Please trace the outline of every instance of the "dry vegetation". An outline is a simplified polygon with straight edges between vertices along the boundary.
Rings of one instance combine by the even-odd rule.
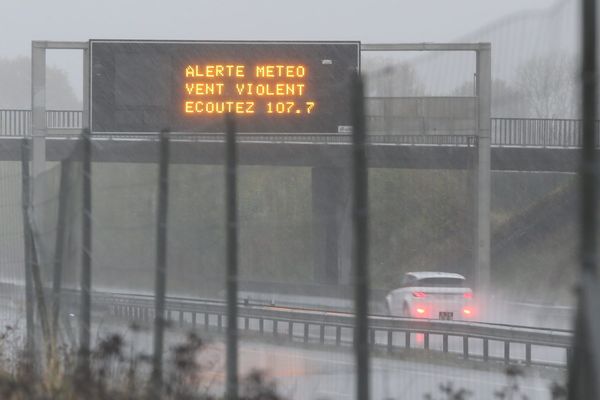
[[[85,399],[90,400],[143,400],[147,399],[182,400],[209,400],[221,398],[222,388],[202,370],[206,367],[197,361],[205,346],[203,340],[191,332],[184,342],[170,349],[164,367],[164,385],[161,393],[156,392],[155,387],[149,379],[151,367],[151,357],[146,354],[132,352],[128,345],[120,335],[110,335],[100,340],[90,355],[90,368],[83,368],[78,362],[77,354],[71,348],[63,347],[57,350],[54,357],[42,357],[39,353],[28,354],[23,350],[21,338],[12,327],[6,327],[0,338],[0,398],[7,400]],[[240,381],[240,400],[276,400],[281,398],[277,393],[275,384],[259,371],[253,371]]]

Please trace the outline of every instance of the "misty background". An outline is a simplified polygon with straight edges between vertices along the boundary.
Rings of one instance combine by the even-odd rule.
[[[0,50],[0,109],[30,109],[30,40],[146,39],[225,40],[360,40],[365,43],[386,42],[492,42],[492,117],[535,118],[578,118],[577,93],[578,71],[578,5],[574,0],[481,2],[466,0],[419,3],[406,1],[352,2],[333,0],[326,2],[309,1],[292,5],[274,1],[238,2],[223,8],[207,2],[115,2],[39,1],[3,2]],[[401,272],[423,269],[449,270],[466,273],[473,251],[471,171],[370,170],[370,201],[372,212],[371,274],[375,289],[389,290],[400,284]],[[576,175],[551,173],[492,173],[492,281],[515,298],[546,303],[570,303],[577,262],[576,217]],[[242,274],[244,278],[282,282],[310,282],[314,281],[310,168],[243,167],[240,182],[241,216],[245,230],[241,232]],[[96,264],[108,272],[111,268],[146,269],[152,264],[152,222],[155,206],[154,169],[141,165],[95,165],[96,190]],[[221,169],[208,166],[178,167],[173,187],[175,211],[172,267],[200,264],[198,279],[171,280],[172,290],[188,295],[199,295],[198,281],[204,290],[216,288],[206,276],[221,282],[223,254]],[[475,55],[468,52],[378,52],[362,54],[362,70],[367,79],[367,97],[451,96],[474,96]],[[81,52],[52,50],[47,53],[47,109],[81,109],[82,69]],[[100,286],[122,285],[140,290],[150,288],[150,273],[147,282],[123,280],[118,272],[108,281],[96,281]],[[559,286],[554,294],[547,291],[548,286]],[[424,253],[423,243],[431,244]],[[530,287],[533,278],[539,285]]]
[[[275,1],[239,2],[225,8],[204,2],[115,2],[30,1],[2,3],[3,14],[8,16],[0,28],[4,39],[0,44],[0,109],[30,109],[30,40],[146,39],[227,40],[360,40],[365,43],[384,42],[492,42],[492,117],[578,118],[577,96],[578,62],[577,2],[572,0],[483,2],[466,0],[419,3],[413,1],[347,2],[335,0],[291,5]],[[472,256],[472,204],[469,171],[370,170],[372,218],[371,271],[374,288],[388,290],[400,284],[401,272],[431,269],[465,272]],[[546,303],[570,303],[577,262],[576,253],[576,177],[571,174],[549,173],[521,174],[493,172],[492,203],[492,257],[493,281],[515,298]],[[313,282],[310,168],[245,167],[240,174],[241,217],[247,230],[241,232],[242,274],[246,279],[286,282]],[[97,263],[105,272],[113,268],[145,269],[152,265],[152,222],[155,205],[154,169],[138,165],[97,165],[95,175],[102,190],[96,191]],[[206,276],[221,280],[223,258],[221,170],[206,166],[180,167],[173,187],[179,190],[175,229],[172,267],[199,264],[198,279],[172,281],[172,290],[188,295],[198,295],[198,280],[204,282],[204,290],[215,287]],[[362,55],[362,70],[367,79],[367,97],[472,96],[474,92],[475,55],[468,52],[376,52]],[[52,50],[47,55],[48,109],[81,109],[81,52]],[[151,287],[150,282],[127,282],[117,272],[115,281],[96,281],[100,285],[120,285],[141,290]],[[547,286],[559,286],[555,293],[548,293]],[[531,289],[531,279],[537,279],[538,285]],[[424,253],[422,243],[432,244]]]
[[[579,6],[576,0],[523,0],[344,1],[340,0],[292,2],[270,0],[218,2],[196,1],[84,1],[0,0],[0,110],[31,108],[31,40],[82,41],[93,39],[218,40],[358,40],[364,43],[455,43],[490,42],[492,47],[492,118],[502,119],[535,118],[559,120],[579,118]],[[475,296],[490,299],[482,321],[569,329],[574,302],[573,290],[579,270],[578,175],[567,168],[561,151],[576,153],[572,144],[556,147],[515,141],[520,149],[506,149],[507,160],[518,159],[520,166],[491,170],[491,290]],[[473,157],[454,170],[436,162],[442,151],[420,152],[421,166],[368,168],[369,236],[369,269],[371,300],[382,303],[382,294],[401,286],[404,272],[430,270],[463,273],[472,286],[476,243],[476,154],[461,153],[455,158]],[[281,304],[260,292],[266,288],[305,301],[302,289],[348,289],[351,277],[344,255],[351,250],[340,245],[338,263],[339,280],[332,284],[324,280],[317,264],[320,235],[318,225],[348,213],[351,196],[332,173],[322,187],[334,186],[341,192],[333,210],[320,213],[315,197],[318,168],[291,164],[240,165],[238,170],[240,299]],[[152,296],[156,259],[157,163],[141,161],[133,152],[114,162],[93,162],[92,290]],[[222,165],[185,163],[171,162],[169,175],[168,296],[222,301],[225,291],[224,169]],[[366,96],[385,98],[474,96],[476,63],[474,52],[362,52],[361,67],[367,83]],[[47,170],[35,178],[34,185],[44,185],[45,196],[33,203],[35,230],[43,281],[50,284],[55,261],[59,204],[67,208],[62,284],[65,289],[77,288],[80,280],[82,175],[79,162],[65,167],[66,199],[60,199],[62,165],[47,161]],[[21,167],[16,161],[3,161],[0,170],[0,237],[0,282],[21,282],[23,274],[23,232],[21,210]],[[82,110],[82,62],[81,51],[51,50],[47,52],[47,109],[52,110]],[[434,371],[432,362],[414,368],[425,372],[425,387],[394,377],[395,367],[373,368],[383,372],[377,390],[388,391],[387,379],[413,394],[435,388],[450,375]],[[397,113],[408,119],[451,119],[452,138],[466,137],[474,133],[453,120],[460,120],[461,108],[452,106],[423,109],[423,105]],[[434,146],[446,146],[434,138],[449,135],[442,129],[368,128],[385,145],[389,135],[411,135],[417,139],[409,148],[419,151],[420,140],[432,135]],[[510,159],[508,153],[535,149],[543,152],[561,172],[539,169],[524,151]],[[474,370],[458,370],[475,388],[490,394]],[[336,365],[329,368],[342,376],[348,372],[342,355],[327,353]],[[322,369],[333,387],[345,392],[352,378],[343,377],[334,382],[327,367]],[[351,225],[340,223],[339,238],[349,237]],[[96,137],[99,147],[120,137]],[[328,300],[316,296],[317,307],[333,307]],[[557,137],[552,129],[535,131],[542,137]],[[549,383],[535,376],[535,391]],[[253,352],[270,357],[271,352],[258,349]],[[503,383],[503,374],[489,381]],[[254,354],[249,364],[259,365]],[[495,145],[513,146],[499,140]]]
[[[5,16],[0,32],[4,40],[0,41],[0,109],[30,108],[30,53],[32,40],[85,41],[91,39],[263,40],[359,40],[365,43],[390,42],[491,42],[493,66],[493,116],[564,118],[577,116],[574,99],[578,66],[576,62],[578,4],[571,0],[547,0],[484,2],[470,0],[417,2],[408,1],[349,2],[334,0],[325,2],[309,1],[294,5],[274,1],[234,2],[222,8],[210,2],[177,0],[170,2],[107,1],[100,3],[88,1],[41,1],[1,2],[0,13]],[[364,55],[362,70],[370,80],[368,96],[418,96],[471,95],[473,91],[474,60],[472,54],[466,53],[413,53]],[[81,58],[78,52],[54,50],[48,53],[47,70],[48,89],[47,100],[49,109],[80,109],[82,88]]]

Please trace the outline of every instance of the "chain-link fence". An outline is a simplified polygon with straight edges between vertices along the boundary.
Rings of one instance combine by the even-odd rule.
[[[188,362],[201,367],[185,377],[195,384],[194,393],[233,397],[249,383],[241,378],[261,369],[277,383],[279,393],[290,398],[387,398],[422,398],[428,394],[450,396],[465,388],[476,398],[508,398],[522,392],[530,398],[558,398],[566,381],[579,264],[581,191],[578,181],[580,135],[579,108],[571,60],[578,56],[565,42],[573,4],[563,1],[545,12],[523,14],[470,35],[468,42],[491,41],[490,115],[480,114],[487,103],[479,56],[460,50],[430,50],[425,43],[401,51],[369,50],[362,62],[366,98],[356,96],[353,134],[317,139],[309,135],[273,137],[165,133],[83,136],[65,160],[47,162],[44,172],[28,180],[29,156],[0,164],[0,264],[2,324],[33,338],[40,360],[49,359],[63,345],[81,349],[82,366],[94,364],[108,337],[126,344],[125,356],[144,379],[152,375],[155,395],[174,390],[171,367]],[[504,142],[485,129],[510,127],[515,117],[521,121]],[[227,138],[234,141],[237,158],[226,152]],[[187,331],[202,337],[202,347],[193,335],[182,348]],[[117,373],[114,382],[129,383],[126,373]],[[523,35],[532,24],[540,36]],[[481,151],[487,139],[499,146]],[[194,360],[181,359],[182,354],[193,354]],[[405,135],[408,139],[385,139]]]

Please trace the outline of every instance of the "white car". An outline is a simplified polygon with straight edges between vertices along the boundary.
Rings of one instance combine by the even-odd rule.
[[[465,285],[465,277],[457,273],[435,272],[410,272],[405,274],[402,284],[402,287],[391,291],[385,298],[388,314],[395,316],[401,316],[417,318],[451,320],[472,320],[476,314],[476,308],[474,303],[472,290]]]

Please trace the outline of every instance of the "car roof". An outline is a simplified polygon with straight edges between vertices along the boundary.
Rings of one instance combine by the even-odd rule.
[[[460,279],[465,280],[465,277],[459,274],[455,273],[442,272],[432,271],[421,271],[417,272],[409,272],[405,275],[411,275],[419,280],[429,278],[447,278]]]

